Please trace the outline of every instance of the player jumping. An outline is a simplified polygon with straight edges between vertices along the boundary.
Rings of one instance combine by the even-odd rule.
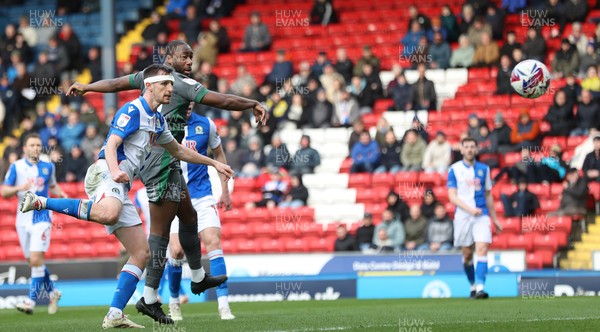
[[[151,228],[148,240],[152,259],[148,261],[147,272],[143,296],[135,306],[142,312],[157,321],[172,321],[164,312],[158,299],[158,287],[164,271],[167,258],[166,251],[169,240],[170,226],[176,215],[180,218],[179,239],[191,271],[191,291],[195,294],[200,294],[208,288],[202,282],[205,272],[201,264],[200,241],[197,234],[198,224],[197,214],[191,202],[189,193],[182,175],[179,161],[171,157],[160,147],[155,147],[141,169],[140,177],[147,189],[150,204]],[[257,121],[266,124],[266,111],[259,102],[232,95],[216,93],[207,89],[201,84],[190,78],[193,52],[188,44],[180,40],[175,40],[168,43],[165,64],[176,70],[172,103],[163,106],[160,111],[167,121],[175,139],[179,142],[183,141],[188,107],[190,102],[196,102],[222,109],[242,111],[252,109]],[[114,92],[135,89],[145,90],[141,72],[113,79],[102,80],[86,85],[75,83],[67,90],[67,95],[91,91],[98,92]]]
[[[466,138],[461,141],[463,159],[451,165],[448,175],[447,185],[450,202],[457,207],[454,218],[454,246],[462,247],[464,268],[471,287],[470,298],[485,299],[490,296],[483,290],[488,270],[487,255],[489,245],[492,239],[490,216],[498,231],[502,231],[502,226],[498,221],[495,213],[493,197],[490,192],[492,187],[489,167],[485,164],[476,161],[477,149],[477,144],[474,138]],[[475,244],[475,249],[477,265],[473,266],[473,244]]]
[[[123,313],[123,309],[131,297],[149,259],[149,248],[140,218],[128,195],[131,182],[140,171],[141,162],[149,155],[152,146],[159,144],[175,157],[193,163],[209,164],[228,177],[233,173],[230,167],[199,154],[177,143],[170,131],[164,118],[157,110],[160,105],[170,103],[174,79],[171,67],[156,64],[148,67],[144,72],[144,80],[146,87],[143,96],[124,105],[116,114],[97,162],[88,169],[85,181],[86,192],[90,199],[62,199],[39,197],[31,192],[25,194],[20,204],[20,211],[26,211],[48,209],[84,220],[94,221],[106,225],[108,233],[116,236],[131,255],[122,270],[110,309],[102,324],[103,328],[144,328],[130,320]],[[203,279],[203,285],[217,286],[226,280],[226,276],[211,277],[207,274]],[[161,323],[173,324],[170,319]]]
[[[16,229],[22,250],[31,268],[31,280],[28,299],[17,304],[16,308],[20,311],[29,314],[33,314],[37,299],[45,296],[49,296],[48,314],[56,314],[58,307],[58,302],[62,293],[54,287],[54,283],[50,279],[50,273],[44,263],[44,253],[49,249],[52,225],[50,211],[33,211],[24,213],[17,210]],[[64,198],[68,197],[56,183],[55,174],[55,167],[53,163],[39,160],[42,149],[42,142],[38,134],[30,134],[24,138],[24,151],[25,157],[12,164],[6,175],[2,191],[2,197],[9,198],[15,195],[21,200],[27,191],[33,191],[39,195],[48,196],[49,191],[56,196]]]

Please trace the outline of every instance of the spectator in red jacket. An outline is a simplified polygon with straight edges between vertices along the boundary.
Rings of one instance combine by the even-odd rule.
[[[511,142],[514,146],[514,150],[517,151],[521,150],[522,148],[526,148],[534,146],[539,145],[540,139],[540,133],[539,122],[531,119],[530,115],[528,110],[524,109],[525,110],[521,110],[519,117],[516,124],[512,129],[511,134]]]

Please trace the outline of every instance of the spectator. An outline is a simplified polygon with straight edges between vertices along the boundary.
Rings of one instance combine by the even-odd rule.
[[[308,90],[308,83],[311,78],[315,78],[311,75],[310,64],[306,61],[304,61],[299,64],[299,72],[293,76],[291,81],[295,90],[298,91],[304,91]]]
[[[573,168],[582,169],[585,158],[590,152],[593,152],[594,148],[593,140],[596,136],[600,136],[600,131],[595,128],[590,128],[589,134],[587,138],[575,148],[573,156],[569,164]]]
[[[376,226],[374,231],[375,235],[373,239],[373,244],[379,249],[382,245],[386,245],[379,236],[379,232],[384,229],[387,234],[387,237],[390,241],[388,245],[392,247],[394,251],[399,249],[404,243],[405,237],[404,227],[402,223],[397,219],[396,219],[393,211],[389,209],[385,209],[382,214],[382,222]]]
[[[443,27],[440,18],[434,17],[432,20],[432,24],[431,29],[428,30],[426,34],[429,42],[432,43],[434,42],[434,34],[438,32],[441,33],[443,42],[448,42],[448,37],[446,29]]]
[[[239,173],[241,177],[255,177],[259,175],[261,168],[265,166],[265,157],[262,149],[260,144],[260,139],[256,136],[252,136],[248,142],[248,150],[243,160],[243,166],[241,172]]]
[[[573,112],[573,103],[567,103],[565,91],[560,90],[555,93],[553,105],[549,107],[548,113],[545,115],[544,120],[550,124],[550,130],[548,133],[549,136],[568,136],[570,132],[574,129],[574,122],[575,118]]]
[[[493,65],[497,63],[499,58],[499,50],[498,45],[495,41],[491,40],[490,34],[486,33],[481,34],[481,43],[476,47],[474,56],[473,61],[474,66],[489,66]]]
[[[146,67],[152,64],[153,62],[152,58],[150,56],[146,47],[141,47],[141,48],[135,63],[133,66],[133,70],[137,72],[143,71]]]
[[[568,73],[566,76],[566,84],[559,90],[564,92],[566,96],[567,103],[576,104],[580,99],[582,88],[580,84],[576,80],[574,73]]]
[[[600,96],[600,78],[598,77],[598,73],[595,65],[587,67],[586,77],[582,80],[581,85],[582,88],[588,90],[592,93],[593,99],[598,99]]]
[[[242,88],[247,84],[253,91],[256,87],[256,82],[253,76],[249,73],[244,65],[237,66],[237,77],[231,85],[231,91],[233,94],[240,95],[242,94]]]
[[[391,253],[398,250],[394,247],[392,239],[389,238],[387,229],[380,229],[377,233],[376,231],[374,238],[377,238],[377,242],[374,242],[370,248],[364,252],[369,253]]]
[[[594,150],[587,155],[583,163],[582,169],[584,174],[584,177],[587,182],[600,182],[600,136],[596,136],[593,140]]]
[[[514,146],[515,150],[517,151],[523,148],[526,148],[534,146],[539,146],[540,140],[541,140],[539,126],[539,122],[531,119],[528,109],[524,109],[520,111],[518,121],[512,129],[511,134],[511,142]]]
[[[473,59],[475,51],[474,47],[469,43],[469,39],[465,35],[461,35],[458,40],[459,40],[459,47],[453,51],[450,60],[450,66],[453,68],[466,68],[470,67],[473,63]]]
[[[227,139],[224,144],[225,148],[225,153],[226,159],[229,164],[236,174],[240,174],[245,156],[244,157],[245,150],[237,148],[237,143],[235,139]]]
[[[462,6],[461,21],[459,25],[459,30],[460,34],[464,34],[466,35],[471,27],[474,23],[475,19],[475,13],[472,5],[468,4],[466,4]]]
[[[374,91],[367,87],[367,80],[363,77],[354,76],[351,81],[351,84],[347,88],[353,97],[358,101],[360,109],[359,112],[363,114],[371,113],[376,97]]]
[[[38,61],[35,66],[33,70],[32,75],[34,78],[39,79],[43,82],[43,79],[49,79],[55,82],[57,78],[58,74],[55,69],[53,65],[49,62],[48,58],[48,54],[44,51],[43,51],[38,54]],[[55,85],[57,84],[52,84]]]
[[[90,162],[95,161],[96,156],[93,152],[97,149],[101,149],[104,143],[104,139],[98,135],[97,127],[93,125],[88,125],[86,128],[85,135],[81,142],[81,149],[83,152],[85,158]]]
[[[333,116],[333,105],[327,100],[325,91],[320,87],[317,91],[317,100],[315,104],[311,107],[307,107],[303,113],[305,127],[312,128],[327,128],[331,126],[331,120]]]
[[[485,18],[486,23],[490,25],[492,34],[492,38],[495,40],[502,40],[503,34],[504,23],[505,15],[504,11],[496,8],[494,4],[487,7],[487,12]]]
[[[166,8],[167,13],[167,17],[172,18],[180,18],[184,16],[184,10],[186,9],[186,5],[188,4],[188,0],[170,0]],[[188,6],[187,7],[188,8],[192,5]]]
[[[579,56],[577,51],[575,47],[570,43],[568,39],[563,39],[561,43],[561,48],[555,52],[554,60],[552,62],[552,69],[557,78],[561,78],[565,76],[570,73],[576,73],[579,68]]]
[[[65,160],[66,174],[65,178],[67,182],[79,182],[83,181],[86,175],[87,169],[89,167],[90,163],[85,157],[79,145],[75,144],[71,148],[70,153],[66,155]]]
[[[401,170],[400,156],[402,149],[401,144],[396,140],[396,136],[392,130],[388,130],[385,134],[384,144],[381,144],[381,164],[375,171],[375,173],[383,173],[388,172],[392,174],[395,174]]]
[[[282,174],[278,168],[274,166],[268,168],[270,179],[264,185],[262,189],[263,199],[256,204],[257,207],[262,207],[273,208],[279,204],[279,202],[283,200],[284,196],[288,189],[288,185],[282,178]]]
[[[363,66],[363,73],[362,77],[365,81],[364,94],[362,95],[361,114],[371,113],[375,103],[375,99],[383,97],[383,90],[382,83],[378,74],[375,73],[372,65],[366,62]]]
[[[511,62],[513,66],[514,66],[524,60],[525,60],[525,57],[523,53],[522,49],[517,48],[513,50],[513,53],[511,58]]]
[[[196,7],[190,4],[186,7],[185,12],[185,17],[181,20],[180,25],[180,31],[185,35],[187,40],[191,42],[195,41],[198,37],[201,30],[201,23],[200,19],[197,15]],[[183,16],[182,14],[178,16]]]
[[[404,142],[402,148],[401,157],[402,171],[419,171],[422,169],[422,165],[425,151],[427,147],[425,141],[420,137],[416,131],[411,129],[405,133]]]
[[[600,58],[596,52],[593,42],[589,41],[587,46],[585,54],[580,57],[580,66],[579,71],[581,77],[588,71],[588,68],[597,66],[600,62]]]
[[[588,195],[588,188],[587,183],[584,178],[581,178],[578,170],[571,167],[567,173],[566,178],[563,184],[563,190],[559,208],[557,211],[549,213],[548,215],[565,215],[569,216],[580,215],[585,215]]]
[[[57,35],[59,42],[63,45],[66,50],[68,54],[69,60],[69,64],[66,69],[78,70],[81,68],[82,52],[81,45],[79,39],[73,31],[71,25],[67,23],[64,23],[60,31]]]
[[[334,69],[332,65],[329,64],[324,67],[324,72],[319,78],[320,82],[322,86],[326,92],[327,98],[331,103],[335,104],[338,100],[341,88],[345,90],[345,83],[343,77],[338,73]]]
[[[277,132],[272,135],[271,140],[271,146],[268,154],[266,154],[265,161],[268,167],[275,166],[279,168],[282,167],[288,169],[290,168],[292,161],[291,155],[290,154],[285,143],[283,144],[279,133]]]
[[[61,73],[65,71],[69,65],[70,61],[69,55],[66,49],[63,45],[59,44],[56,37],[51,37],[48,42],[48,47],[46,51],[48,55],[48,59],[50,63],[54,66],[54,68],[57,73]]]
[[[230,49],[230,40],[226,28],[221,25],[218,20],[211,20],[209,24],[209,31],[217,37],[217,45],[219,54],[229,53]]]
[[[523,45],[523,51],[528,59],[538,60],[543,62],[545,58],[546,54],[546,43],[543,37],[539,34],[538,30],[534,27],[530,27],[527,32],[527,38]]]
[[[334,107],[334,111],[331,122],[332,122],[333,126],[340,127],[349,127],[360,115],[358,102],[356,100],[348,91],[342,89],[341,94],[341,98],[335,103]]]
[[[491,168],[495,168],[499,167],[499,161],[497,153],[498,146],[497,141],[496,135],[492,134],[488,128],[487,124],[481,124],[479,132],[479,137],[477,141],[478,151],[478,160],[483,163],[487,164]]]
[[[209,31],[204,32],[200,32],[197,36],[198,44],[196,48],[195,47],[194,62],[197,64],[201,64],[205,62],[209,63],[213,66],[215,66],[218,53],[218,44],[217,36]]]
[[[425,242],[426,231],[427,227],[427,219],[421,214],[421,210],[420,206],[415,204],[410,207],[410,217],[404,221],[404,225],[406,236],[404,248],[406,250],[415,250]]]
[[[5,28],[5,34],[1,40],[0,38],[0,55],[5,63],[10,60],[10,56],[13,51],[15,51],[16,37],[16,27],[12,24],[7,24]]]
[[[344,78],[345,82],[350,82],[353,72],[354,65],[351,60],[347,58],[347,54],[345,48],[338,48],[336,52],[337,56],[336,62],[334,66],[336,72],[338,72]]]
[[[423,201],[420,207],[421,215],[423,215],[427,220],[431,219],[434,215],[435,206],[439,203],[438,202],[431,188],[427,188],[424,192],[423,197]]]
[[[418,80],[412,85],[411,96],[411,102],[407,105],[407,109],[418,110],[436,110],[437,97],[434,86],[433,82],[425,77],[425,72],[426,68],[424,64],[419,64],[417,68],[419,75]]]
[[[445,206],[437,202],[434,209],[434,216],[428,220],[426,232],[426,242],[419,247],[419,250],[429,250],[433,252],[446,251],[453,249],[453,224],[446,212]]]
[[[409,20],[408,24],[407,29],[410,29],[413,25],[413,23],[418,23],[422,31],[426,31],[430,29],[431,29],[431,20],[425,15],[419,12],[419,11],[416,5],[411,5],[408,10],[409,16]]]
[[[400,196],[400,195],[393,191],[390,191],[386,199],[388,206],[386,207],[394,212],[396,218],[402,221],[407,220],[409,216],[409,208],[407,204]]]
[[[332,65],[328,58],[327,60],[327,55],[325,51],[320,51],[311,68],[311,75],[314,77],[320,77],[324,72],[324,70],[325,66]]]
[[[600,108],[597,103],[592,100],[592,93],[588,90],[584,89],[581,93],[581,101],[578,105],[577,109],[577,113],[575,116],[575,129],[572,130],[570,134],[572,136],[583,136],[588,135],[591,127],[600,128]]]
[[[350,251],[354,251],[358,250],[356,240],[349,234],[347,229],[345,225],[339,224],[336,231],[337,237],[334,247],[334,251],[339,252]],[[325,0],[320,0],[323,1]]]
[[[579,22],[574,22],[572,25],[572,31],[568,38],[570,43],[575,46],[578,52],[580,57],[584,56],[586,54],[586,50],[588,43],[588,39],[582,31],[582,24]]]
[[[371,139],[369,132],[365,130],[360,135],[359,141],[353,147],[351,151],[352,165],[350,171],[352,173],[367,172],[372,173],[379,163],[380,155],[380,149],[377,143]]]
[[[17,52],[20,54],[22,61],[28,64],[32,62],[33,60],[33,52],[31,48],[28,44],[24,37],[21,33],[17,33],[15,36],[15,40],[14,51],[12,52]]]
[[[301,175],[314,173],[315,168],[321,164],[320,157],[318,151],[311,147],[310,135],[303,135],[300,142],[300,149],[297,150],[292,160],[291,171],[292,174],[297,174]]]
[[[442,6],[440,19],[441,21],[442,28],[447,31],[447,41],[451,43],[456,42],[458,39],[459,33],[459,29],[456,18],[449,6],[445,4]]]
[[[277,130],[284,126],[287,119],[287,111],[289,106],[286,99],[282,98],[278,91],[274,91],[270,96],[270,97],[265,104],[267,112],[270,114],[266,125],[271,129],[268,133],[272,134],[273,130]],[[262,135],[265,137],[271,135]]]
[[[375,226],[373,225],[372,214],[368,212],[365,212],[362,225],[356,230],[356,240],[358,248],[360,251],[366,250],[372,246],[373,242]]]
[[[587,1],[579,0],[567,0],[564,4],[564,13],[566,13],[566,20],[569,22],[584,22],[587,15],[588,9],[588,5]]]
[[[516,183],[519,178],[524,178],[531,183],[536,182],[536,174],[537,164],[531,155],[530,150],[525,148],[521,149],[521,160],[513,166],[503,167],[501,170],[493,179],[494,182],[498,182],[502,178],[504,174],[507,174],[509,179],[512,183]]]
[[[197,81],[203,83],[208,89],[213,91],[218,90],[218,82],[219,78],[214,74],[213,69],[213,65],[207,61],[200,63],[199,70],[195,75]]]
[[[549,0],[546,6],[545,10],[547,13],[547,18],[552,20],[558,25],[558,29],[554,27],[551,31],[551,37],[554,38],[558,37],[564,30],[566,22],[566,14],[564,10],[563,5],[560,0]]]
[[[468,137],[473,137],[476,141],[480,139],[479,135],[481,125],[482,125],[486,124],[484,119],[479,119],[477,115],[475,113],[471,113],[468,117]]]
[[[510,58],[506,55],[502,55],[500,59],[500,64],[498,68],[498,71],[496,79],[496,83],[497,87],[495,93],[498,95],[513,94],[513,89],[511,85],[511,76],[513,67],[512,66]]]
[[[98,81],[102,79],[102,67],[99,48],[93,47],[88,50],[88,57],[86,66],[90,71],[92,78],[92,82]]]
[[[290,175],[290,183],[291,187],[289,193],[286,194],[284,198],[279,204],[279,208],[288,208],[295,209],[307,205],[309,194],[308,190],[303,184],[301,175]]]
[[[506,40],[503,45],[500,49],[500,56],[506,55],[510,57],[508,58],[512,57],[513,51],[513,50],[517,48],[521,48],[523,46],[516,40],[516,36],[515,31],[512,30],[508,31],[506,36]]]
[[[373,55],[370,45],[365,45],[362,49],[362,56],[358,60],[354,68],[354,73],[353,71],[354,76],[361,76],[363,73],[363,65],[367,63],[371,64],[373,68],[373,73],[379,76],[380,68],[380,60]]]
[[[422,166],[426,173],[432,173],[436,172],[442,174],[446,172],[451,162],[451,147],[446,139],[446,135],[441,131],[436,132],[436,138],[428,144],[424,152]]]
[[[381,116],[377,121],[375,128],[375,139],[378,144],[381,148],[385,143],[385,136],[388,131],[393,131],[393,129],[384,116]]]
[[[80,142],[84,135],[85,131],[85,125],[79,121],[79,113],[72,111],[68,116],[68,120],[66,125],[59,130],[58,135],[59,140],[61,144],[61,148],[65,151],[70,151],[72,146],[76,145]]]
[[[2,158],[5,162],[9,160],[9,156],[12,152],[17,154],[17,159],[21,158],[20,157],[21,151],[22,150],[19,145],[19,140],[11,133],[10,132],[7,136],[8,142],[7,146],[5,148],[3,153]]]
[[[157,39],[159,33],[163,33],[168,34],[169,32],[168,27],[164,21],[159,13],[155,11],[153,11],[150,16],[151,22],[144,30],[142,33],[142,37],[146,43],[153,44]]]
[[[526,4],[526,0],[503,0],[502,3],[502,8],[506,9],[508,13],[516,13],[520,10],[526,7],[527,3]]]
[[[354,145],[359,141],[361,133],[366,130],[366,129],[363,122],[359,117],[357,120],[353,122],[352,126],[352,130],[350,134],[348,145],[349,152],[350,151],[351,151]]]
[[[540,206],[537,196],[529,191],[527,187],[528,183],[525,177],[521,177],[518,181],[518,191],[510,195],[501,194],[500,197],[504,210],[504,217],[517,217],[532,215]]]
[[[22,34],[25,39],[25,40],[30,47],[34,47],[35,48],[38,42],[38,37],[36,29],[30,25],[30,18],[27,16],[21,16],[19,20],[19,22],[18,33]]]
[[[393,110],[402,111],[407,110],[407,105],[410,101],[411,91],[411,86],[406,80],[404,73],[400,72],[396,77],[397,84],[391,85],[393,84],[388,85],[388,95],[394,100],[393,108],[388,110],[393,111]]]
[[[449,66],[451,54],[451,49],[447,42],[445,42],[440,31],[433,34],[433,43],[428,49],[431,60],[430,66],[434,69],[447,69]]]
[[[253,12],[250,18],[251,24],[246,27],[245,33],[244,40],[241,47],[241,52],[252,52],[268,50],[271,45],[271,36],[268,27],[262,23],[260,14],[257,12]]]
[[[60,132],[60,126],[56,124],[54,116],[51,114],[47,114],[44,118],[45,127],[40,130],[40,138],[42,142],[43,147],[48,147],[48,140],[52,137],[57,138]]]
[[[562,149],[559,144],[555,144],[551,146],[549,156],[543,157],[537,167],[537,181],[535,182],[540,182],[544,184],[561,182],[564,178],[568,167],[562,159]]]
[[[292,100],[287,111],[288,126],[293,129],[300,128],[304,123],[304,117],[305,103],[303,98],[301,94],[293,94],[291,100]]]
[[[337,23],[338,19],[334,8],[331,1],[325,0],[316,0],[311,10],[310,17],[310,23],[314,25],[319,25],[326,26],[331,23]]]
[[[467,36],[471,45],[472,45],[477,49],[483,42],[483,35],[486,33],[491,41],[492,31],[490,25],[484,22],[482,18],[476,18],[474,21],[472,26],[468,29]]]

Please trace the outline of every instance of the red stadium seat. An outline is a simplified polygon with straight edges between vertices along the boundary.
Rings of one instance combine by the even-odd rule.
[[[69,229],[68,236],[71,242],[89,242],[91,239],[91,234],[87,229],[81,228],[77,228],[73,229]]]
[[[278,239],[264,239],[259,241],[257,238],[257,242],[260,242],[259,246],[260,252],[265,253],[272,253],[283,252],[283,243]]]
[[[254,239],[243,239],[236,242],[237,246],[237,252],[241,254],[248,253],[257,253],[261,250],[260,249]]]
[[[556,252],[559,247],[560,235],[557,235],[557,233],[550,233],[546,234],[536,234],[534,237],[534,247],[538,250],[548,250],[552,252]]]
[[[275,226],[270,223],[266,222],[254,222],[247,225],[252,228],[253,232],[256,237],[265,236],[270,237],[274,235],[275,235]]]
[[[490,77],[490,75],[489,68],[473,68],[468,70],[468,79],[469,83],[476,82],[482,82],[489,81]]]
[[[327,252],[332,251],[333,245],[333,241],[335,241],[336,240],[330,241],[331,238],[319,237],[309,237],[304,239],[308,242],[308,245],[311,253],[312,252]]]
[[[221,246],[224,252],[224,253],[229,254],[229,253],[233,254],[237,253],[237,248],[235,245],[234,241],[230,240],[231,239],[222,238],[221,241]]]
[[[245,223],[246,219],[246,213],[244,210],[240,209],[235,209],[234,207],[234,209],[220,213],[221,221],[224,223],[236,222],[237,223],[244,221]]]
[[[563,233],[570,234],[572,227],[573,218],[569,216],[551,216],[547,218],[548,227],[549,227],[551,231],[561,232]]]
[[[74,252],[74,257],[83,258],[87,258],[96,257],[97,255],[97,250],[92,244],[84,242],[75,242],[70,245],[70,249]]]
[[[520,235],[516,235],[509,238],[508,243],[508,248],[511,249],[523,249],[527,251],[531,251],[533,247],[533,243],[532,236],[531,234],[522,234]]]
[[[68,243],[51,243],[49,250],[51,253],[52,259],[66,259],[74,257],[74,253]]]
[[[549,186],[541,184],[529,184],[528,186],[528,190],[537,196],[538,196],[539,199],[543,199],[550,196]]]
[[[398,172],[395,177],[395,179],[397,184],[406,183],[416,183],[418,180],[418,176],[419,172]]]
[[[545,136],[542,142],[542,146],[549,148],[553,145],[557,144],[562,148],[566,147],[567,145],[567,137]]]
[[[248,223],[242,222],[241,223],[231,224],[232,225],[227,225],[227,227],[221,228],[223,232],[226,228],[228,237],[235,238],[252,238],[254,229],[250,227]]]
[[[442,183],[442,177],[438,172],[434,173],[420,172],[418,178],[418,183],[423,184],[426,186],[433,187],[440,186]]]
[[[522,229],[521,220],[519,217],[509,217],[507,218],[499,218],[499,221],[503,227],[503,232],[507,233],[508,234],[520,234]]]
[[[547,221],[545,216],[527,216],[522,218],[522,233],[534,233],[545,234],[552,230],[547,222]]]
[[[239,177],[234,180],[234,192],[248,192],[252,191],[257,188],[255,179],[253,178],[249,178]]]
[[[560,203],[559,199],[555,198],[556,199],[550,199],[540,200],[540,207],[542,211],[547,212],[551,212],[556,211],[560,207]]]
[[[527,253],[526,257],[526,261],[527,269],[542,269],[544,264],[543,263],[542,257],[538,255],[535,253]]]
[[[353,173],[349,175],[348,189],[349,188],[361,188],[359,189],[370,187],[372,183],[372,175],[369,173]]]
[[[119,255],[119,245],[113,243],[107,242],[108,243],[98,244],[100,245],[95,245],[95,248],[97,252],[97,256],[102,257],[115,257]]]
[[[0,243],[1,243],[3,247],[8,246],[15,245],[19,245],[19,241],[18,236],[16,231],[12,230],[11,231],[7,231],[0,234]]]
[[[309,246],[307,242],[303,239],[297,238],[295,239],[285,239],[284,246],[286,252],[308,252],[309,250]]]
[[[394,184],[394,175],[390,173],[377,173],[373,174],[371,183],[372,187],[380,187],[385,186],[392,187]]]
[[[571,136],[567,138],[567,147],[570,148],[574,148],[581,144],[583,142],[589,137],[587,136]]]
[[[507,249],[508,247],[508,238],[510,237],[505,234],[501,234],[499,235],[494,235],[492,238],[492,242],[490,246],[490,249],[495,250],[500,250]]]

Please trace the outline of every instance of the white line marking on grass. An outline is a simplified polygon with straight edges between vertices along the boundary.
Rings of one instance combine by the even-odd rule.
[[[287,330],[267,330],[270,332],[301,332],[324,331],[342,331],[355,329],[360,328],[367,328],[390,327],[398,327],[398,324],[380,324],[378,325],[373,325],[351,326],[344,326],[332,327],[310,328],[299,329]]]

